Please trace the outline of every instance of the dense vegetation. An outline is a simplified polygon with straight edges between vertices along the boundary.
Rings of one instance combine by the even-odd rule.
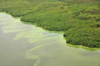
[[[99,3],[100,5],[100,0],[0,0],[0,10],[1,12],[5,12],[11,14],[12,16],[19,17],[21,16],[21,21],[27,22],[33,24],[34,24],[43,28],[47,30],[56,31],[64,31],[64,37],[66,38],[66,42],[72,44],[77,45],[81,45],[91,47],[96,47],[100,48],[100,8]]]

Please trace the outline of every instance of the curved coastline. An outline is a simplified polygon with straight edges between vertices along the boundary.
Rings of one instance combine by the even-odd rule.
[[[46,7],[41,7],[40,11],[38,8],[35,10],[31,10],[35,12],[28,11],[30,12],[26,11],[25,13],[21,14],[19,14],[23,12],[21,11],[18,13],[13,14],[15,13],[13,12],[16,12],[16,9],[11,11],[7,8],[4,10],[0,10],[2,11],[10,14],[15,17],[21,17],[21,21],[28,22],[32,24],[36,24],[34,25],[41,27],[46,30],[55,31],[63,31],[64,33],[64,37],[66,38],[66,42],[71,44],[74,45],[81,45],[94,48],[100,48],[100,18],[99,20],[100,15],[94,15],[90,13],[94,11],[94,10],[98,12],[99,9],[94,5],[91,7],[91,4],[84,4],[82,5],[81,3],[81,7],[86,6],[90,7],[91,8],[87,8],[84,10],[76,10],[76,9],[70,13],[69,14],[70,10],[74,10],[70,8],[74,6],[76,7],[80,6],[76,4],[72,4],[71,6],[67,5],[67,2],[66,5],[68,6],[63,5],[65,6],[61,7],[63,3],[59,3],[61,4],[57,6],[53,8],[52,8],[46,4],[45,3]],[[44,8],[45,10],[47,6],[51,8],[52,10],[50,12],[44,11]],[[60,11],[53,11],[54,8],[61,8],[59,9],[55,9],[58,10]],[[67,12],[65,8],[70,9]],[[54,3],[50,3],[49,5],[50,5]],[[13,6],[7,6],[7,7],[11,7]],[[41,5],[44,6],[44,5],[45,4]],[[13,9],[15,8],[11,8]],[[69,16],[70,14],[70,18]],[[60,15],[57,15],[58,14]],[[53,15],[55,16],[52,16]]]

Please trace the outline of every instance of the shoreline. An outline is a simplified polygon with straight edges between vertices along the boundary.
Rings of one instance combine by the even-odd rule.
[[[28,22],[36,25],[36,26],[38,26],[38,27],[42,27],[43,29],[45,29],[45,30],[50,30],[50,31],[63,31],[64,32],[64,38],[66,38],[66,42],[72,44],[72,45],[82,45],[87,47],[92,47],[92,48],[100,48],[100,29],[98,29],[94,27],[98,27],[99,28],[98,25],[100,25],[100,21],[99,20],[100,15],[91,14],[92,11],[95,10],[98,11],[97,7],[95,5],[91,6],[91,4],[81,4],[81,7],[84,7],[88,5],[88,8],[86,8],[86,10],[80,10],[81,8],[79,10],[76,10],[77,8],[74,11],[73,9],[70,9],[71,7],[78,7],[79,5],[73,4],[71,6],[66,6],[64,5],[64,6],[62,6],[63,3],[60,4],[60,5],[57,6],[52,8],[53,7],[48,5],[48,4],[46,4],[46,7],[43,7],[45,5],[41,6],[42,9],[41,9],[40,10],[37,8],[36,10],[33,10],[34,12],[32,12],[30,11],[30,12],[25,12],[25,13],[28,13],[26,15],[24,14],[24,15],[20,16],[20,19],[21,21]],[[8,12],[10,15],[12,15],[14,17],[13,13],[15,13],[16,12],[16,9],[14,11],[12,10],[12,12],[11,13],[9,13],[11,11],[8,9],[8,11],[7,10],[6,8],[4,12],[6,13]],[[8,8],[13,7],[12,9],[14,9],[14,7],[16,7],[16,6],[11,6]],[[49,6],[50,8],[46,8],[47,6]],[[48,9],[48,10],[44,11],[44,9]],[[18,8],[22,8],[22,7],[18,7]],[[50,10],[50,12],[46,12]],[[55,10],[59,10],[59,11],[55,11]],[[28,4],[30,7],[31,5],[29,5],[29,3]],[[55,9],[55,8],[58,8],[58,9]],[[19,12],[19,13],[21,12],[22,13],[22,11]],[[16,14],[16,17],[18,14]],[[50,9],[52,9],[51,11]],[[55,9],[54,11],[53,9]],[[67,9],[69,9],[68,11]],[[72,12],[71,10],[73,10]],[[98,20],[98,21],[95,21]],[[96,7],[94,8],[94,7]],[[59,9],[60,8],[60,10]],[[67,8],[65,9],[65,8]],[[89,12],[87,13],[87,12]],[[51,4],[51,3],[50,3]],[[8,6],[7,6],[8,7]],[[23,6],[24,7],[24,6]],[[35,6],[34,6],[35,7]],[[62,6],[62,7],[61,6]],[[32,9],[32,8],[31,9]],[[87,10],[88,9],[88,10]],[[67,11],[66,10],[67,10]],[[86,10],[87,10],[87,11]],[[14,12],[15,11],[15,12]],[[70,13],[71,12],[71,13]],[[99,13],[99,12],[98,13]],[[69,17],[70,16],[70,17]],[[92,27],[91,27],[92,26]]]

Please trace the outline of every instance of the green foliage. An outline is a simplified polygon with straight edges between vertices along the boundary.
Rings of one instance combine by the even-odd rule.
[[[89,27],[85,27],[87,28],[75,29],[71,29],[65,32],[64,36],[66,37],[67,43],[70,43],[76,45],[81,45],[91,47],[96,47],[100,48],[100,29],[91,28]]]
[[[29,23],[34,24],[47,30],[56,31],[63,31],[65,32],[64,36],[66,39],[68,44],[69,43],[77,45],[82,45],[90,47],[100,47],[100,16],[100,9],[97,4],[96,0],[95,1],[93,0],[1,0],[0,5],[0,9],[1,13],[3,11],[12,15],[13,16],[17,17],[21,17],[21,21],[23,21]]]

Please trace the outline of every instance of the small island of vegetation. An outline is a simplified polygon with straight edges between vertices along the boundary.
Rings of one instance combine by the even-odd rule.
[[[75,45],[81,45],[89,47],[93,47],[100,48],[100,0],[0,0],[0,12],[5,12],[10,14],[15,17],[21,17],[21,21],[27,22],[33,24],[34,24],[47,30],[54,31],[63,31],[64,33],[64,37],[66,38],[66,42]]]

